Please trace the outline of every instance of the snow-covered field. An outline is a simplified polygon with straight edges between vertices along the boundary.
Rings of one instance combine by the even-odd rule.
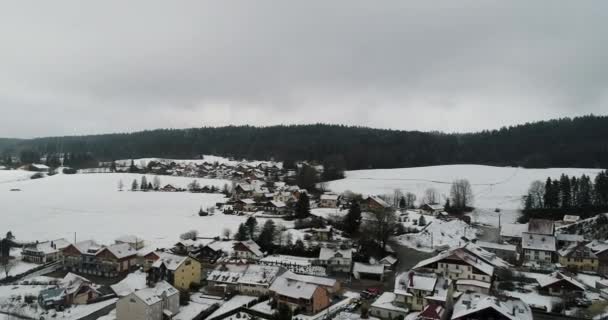
[[[75,232],[78,240],[92,239],[105,244],[113,243],[114,238],[127,234],[132,234],[147,240],[154,246],[165,247],[175,243],[180,234],[193,229],[198,231],[200,236],[218,237],[224,228],[230,228],[234,233],[245,217],[219,214],[200,218],[197,213],[200,207],[205,208],[226,200],[223,195],[185,192],[144,192],[118,191],[118,182],[122,180],[126,189],[130,187],[132,181],[142,179],[140,174],[115,173],[117,174],[93,174],[57,175],[35,180],[15,181],[0,183],[0,218],[2,222],[0,233],[11,230],[19,241],[54,239],[63,237],[73,242]],[[163,185],[168,183],[185,188],[194,178],[159,176]],[[197,179],[201,185],[214,185],[219,188],[230,181],[214,179]],[[0,171],[0,181],[6,181],[6,172],[15,177],[14,171]],[[9,191],[17,187],[22,191]],[[152,175],[147,175],[148,180],[152,181]]]
[[[472,186],[475,199],[474,207],[485,208],[518,209],[521,205],[521,198],[527,191],[532,181],[537,180],[545,181],[547,177],[558,177],[563,173],[576,176],[584,174],[594,177],[601,169],[556,168],[542,169],[528,169],[513,167],[497,167],[478,165],[446,165],[438,166],[392,169],[382,169],[347,171],[345,179],[328,182],[328,188],[335,192],[342,192],[347,190],[368,195],[392,194],[395,189],[400,189],[404,192],[413,192],[420,200],[426,188],[436,188],[442,196],[442,202],[448,196],[452,182],[457,179],[468,179]]]

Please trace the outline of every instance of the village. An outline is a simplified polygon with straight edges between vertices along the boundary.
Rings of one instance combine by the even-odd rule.
[[[153,182],[137,182],[137,188],[128,184],[118,192],[200,192],[225,193],[226,200],[198,210],[200,220],[216,215],[234,215],[243,218],[236,233],[217,224],[217,237],[199,236],[195,229],[176,235],[172,246],[160,248],[144,237],[125,235],[109,243],[99,243],[95,240],[45,239],[24,243],[9,233],[0,243],[4,255],[9,255],[2,267],[0,312],[21,319],[268,319],[517,319],[582,319],[601,315],[608,304],[608,244],[567,231],[588,221],[567,214],[562,221],[532,219],[526,224],[500,224],[494,228],[482,228],[468,215],[454,215],[447,212],[444,204],[436,202],[413,205],[403,194],[385,195],[363,195],[347,192],[339,194],[320,188],[313,193],[299,186],[297,174],[264,163],[252,165],[222,166],[215,164],[215,168],[230,167],[231,185],[223,189],[192,185],[187,188]],[[293,228],[277,228],[277,221],[294,221]],[[592,218],[597,223],[608,219],[604,216]],[[46,170],[41,164],[31,170]],[[183,167],[200,168],[205,164]],[[158,165],[150,161],[152,171]]]

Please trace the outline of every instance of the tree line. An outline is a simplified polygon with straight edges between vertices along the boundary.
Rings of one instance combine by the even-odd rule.
[[[308,160],[322,163],[329,169],[326,174],[328,178],[346,169],[390,168],[465,163],[504,166],[543,167],[581,167],[602,168],[608,166],[608,116],[587,116],[538,122],[467,134],[389,130],[349,126],[320,124],[260,127],[244,126],[209,127],[186,129],[163,129],[131,133],[39,138],[4,142],[0,147],[4,154],[18,155],[23,151],[34,152],[41,155],[56,154],[86,154],[99,161],[109,161],[115,159],[150,157],[181,158],[194,158],[203,154],[212,154],[241,159],[277,160],[284,161]]]
[[[602,171],[593,179],[587,175],[583,175],[579,177],[563,174],[558,178],[554,178],[548,177],[544,182],[540,181],[536,181],[532,182],[527,194],[523,198],[524,207],[522,220],[526,220],[532,217],[543,217],[557,220],[562,218],[564,214],[576,214],[586,217],[608,210],[608,170]]]

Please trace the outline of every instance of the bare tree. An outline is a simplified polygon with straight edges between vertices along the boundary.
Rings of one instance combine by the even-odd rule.
[[[435,188],[429,188],[425,190],[422,202],[426,204],[438,204],[440,200],[440,196],[438,192]]]
[[[452,185],[450,194],[451,198],[451,207],[458,209],[464,209],[473,205],[473,194],[471,186],[468,180],[464,179],[458,179],[453,182]]]
[[[231,234],[231,230],[228,228],[224,228],[222,233],[225,239],[230,239]]]
[[[416,195],[410,192],[409,192],[404,195],[405,204],[405,208],[410,209],[415,207]]]
[[[366,222],[364,229],[368,231],[370,236],[372,236],[379,246],[384,250],[388,241],[393,234],[397,223],[397,218],[394,210],[390,209],[376,210],[372,215],[372,219]]]
[[[542,182],[538,180],[532,182],[529,188],[528,192],[528,196],[531,196],[530,200],[531,208],[543,208],[544,206],[545,183]]]
[[[395,189],[393,193],[393,207],[395,208],[399,208],[399,203],[401,199],[403,196],[403,192],[399,189]]]

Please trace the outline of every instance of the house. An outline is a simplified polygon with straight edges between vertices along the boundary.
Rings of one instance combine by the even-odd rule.
[[[246,183],[238,183],[232,190],[234,200],[235,199],[249,198],[253,196],[254,190],[254,186],[250,184]]]
[[[217,242],[212,242],[206,245],[192,251],[191,254],[194,257],[199,261],[207,263],[214,263],[226,253],[222,250],[222,246],[218,245],[219,241]]]
[[[322,228],[311,228],[306,230],[307,233],[311,234],[311,236],[312,240],[317,241],[331,241],[333,236],[333,229],[330,227],[326,227]]]
[[[253,260],[257,260],[262,259],[264,255],[259,246],[255,241],[251,240],[245,241],[238,241],[234,243],[233,248],[233,253],[234,257],[240,259]]]
[[[160,257],[161,258],[154,262],[148,272],[148,283],[154,283],[163,280],[168,282],[178,289],[189,290],[192,284],[200,284],[202,268],[200,262],[189,256],[180,256],[165,252],[159,252]]]
[[[236,210],[241,211],[255,211],[256,205],[254,200],[252,199],[247,198],[243,199],[240,199],[235,202],[234,207]]]
[[[499,228],[500,232],[500,239],[505,242],[510,244],[521,245],[522,233],[528,231],[528,223],[524,224],[504,224]]]
[[[63,262],[65,270],[81,273],[105,277],[115,277],[130,271],[132,267],[136,266],[137,251],[127,244],[116,244],[105,247],[99,245],[91,240],[79,242],[75,244],[71,244],[64,248],[62,253],[64,257]]]
[[[307,314],[315,314],[329,307],[331,302],[329,293],[324,287],[314,284],[292,279],[285,277],[278,277],[272,284],[269,290],[278,304],[282,304],[287,305],[290,309],[294,310],[298,309]]]
[[[539,264],[549,264],[553,262],[556,251],[556,238],[551,235],[539,234],[524,232],[522,235],[522,250],[524,261]]]
[[[62,255],[62,250],[66,248],[70,243],[62,238],[49,241],[42,242],[31,245],[26,246],[22,251],[22,257],[23,261],[41,264],[44,264],[56,261],[61,261],[63,256]]]
[[[379,263],[384,265],[386,270],[392,270],[396,264],[397,264],[398,260],[395,256],[391,255],[388,255],[380,260]]]
[[[139,250],[143,248],[144,246],[144,240],[133,235],[125,235],[115,239],[115,244],[127,244],[133,248],[135,250]]]
[[[552,296],[556,296],[573,295],[577,297],[582,297],[586,289],[584,285],[569,275],[563,272],[555,272],[547,276],[536,279],[539,283],[539,292]]]
[[[143,265],[143,271],[148,271],[151,267],[154,262],[160,259],[160,253],[158,252],[153,251],[145,252],[140,251],[139,253],[138,251],[138,264]]]
[[[352,249],[336,249],[324,247],[320,249],[318,263],[323,266],[324,266],[331,272],[337,272],[348,273],[351,271],[352,259]]]
[[[93,287],[93,285],[91,281],[85,278],[72,273],[68,273],[59,283],[59,286],[65,290],[65,301],[67,305],[78,304],[82,305],[87,304],[91,301],[97,299],[101,295],[99,291]]]
[[[285,203],[289,203],[294,201],[294,197],[292,193],[285,191],[281,192],[278,192],[274,194],[273,200],[276,201]]]
[[[324,194],[320,196],[320,198],[319,207],[324,208],[337,208],[338,206],[338,200],[339,196],[334,194]]]
[[[480,241],[476,241],[475,244],[481,248],[487,251],[495,254],[502,259],[511,263],[516,263],[518,254],[517,253],[517,249],[516,245],[499,243]]]
[[[223,295],[239,292],[240,288],[239,283],[239,279],[243,276],[249,266],[245,264],[222,264],[210,272],[206,277],[207,285],[207,289],[212,292]]]
[[[46,165],[42,164],[28,164],[18,168],[21,170],[31,171],[36,172],[49,172],[50,168]]]
[[[238,285],[238,291],[242,294],[256,296],[263,296],[268,295],[270,286],[275,279],[286,270],[277,266],[249,265],[244,273],[239,278],[237,281]]]
[[[435,304],[429,304],[425,306],[425,307],[418,315],[417,319],[420,320],[444,320],[447,318],[447,314],[446,310],[443,306]]]
[[[430,204],[426,203],[420,206],[421,211],[426,214],[435,216],[440,214],[445,211],[445,209],[443,205],[439,204]]]
[[[395,319],[404,318],[409,312],[408,307],[401,306],[395,303],[396,297],[395,293],[391,292],[385,292],[377,298],[369,307],[369,315],[382,319]]]
[[[384,277],[384,265],[380,264],[370,264],[355,262],[353,266],[352,275],[357,279],[365,279],[379,281],[383,281]]]
[[[580,216],[576,215],[564,215],[563,219],[562,220],[563,224],[567,225],[568,224],[572,224],[577,222],[580,220]]]
[[[175,288],[165,281],[157,282],[154,287],[141,289],[119,299],[116,304],[116,320],[159,320],[170,319],[179,312],[179,291]]]
[[[168,184],[166,185],[160,189],[160,191],[167,192],[175,192],[179,191],[179,189],[170,184]]]
[[[598,273],[604,276],[608,276],[608,248],[597,251],[593,251],[598,258]]]
[[[444,251],[431,258],[421,261],[411,269],[415,271],[426,272],[432,272],[452,280],[456,280],[456,287],[476,288],[477,291],[484,292],[488,292],[492,285],[495,275],[496,269],[504,269],[512,267],[511,264],[498,257],[494,254],[483,249],[472,243],[467,244]]]
[[[322,287],[326,289],[330,295],[330,296],[337,295],[341,292],[342,289],[339,281],[335,279],[331,278],[308,275],[298,274],[288,271],[281,275],[286,278],[303,282],[317,285]]]
[[[403,306],[412,311],[421,311],[426,306],[430,304],[439,305],[449,309],[452,304],[452,300],[454,289],[454,281],[432,273],[427,273],[410,271],[396,276],[394,293],[396,294],[396,304]]]
[[[58,310],[62,310],[68,305],[66,301],[66,294],[65,289],[60,287],[51,288],[40,291],[37,299],[40,306],[44,309],[49,309],[54,308]]]
[[[585,241],[585,240],[583,235],[574,234],[556,233],[555,235],[557,243],[557,247],[560,248],[566,247],[575,244]]]
[[[542,235],[548,235],[553,236],[555,233],[555,226],[553,221],[552,220],[540,219],[530,219],[528,225],[528,233],[530,233]]]
[[[284,202],[271,200],[271,201],[266,202],[264,206],[264,210],[267,212],[278,214],[283,214],[287,212],[288,208],[286,204]]]
[[[368,210],[374,211],[375,210],[382,210],[390,208],[391,206],[378,196],[369,196],[365,199],[364,203],[364,207]]]
[[[465,292],[460,297],[454,306],[451,320],[474,320],[483,319],[506,320],[533,320],[532,311],[528,304],[519,299],[510,297],[496,297],[487,295],[482,293],[470,292]]]
[[[574,243],[558,251],[559,263],[566,268],[573,271],[588,271],[597,272],[599,268],[599,260],[596,254],[592,250],[583,243]]]

